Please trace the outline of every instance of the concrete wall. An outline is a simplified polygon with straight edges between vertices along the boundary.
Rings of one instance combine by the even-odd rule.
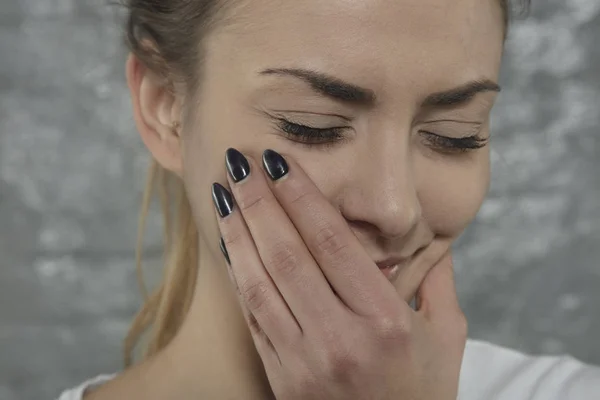
[[[146,155],[134,130],[123,75],[124,52],[120,44],[120,29],[114,7],[105,6],[106,0],[0,0],[0,400],[53,398],[60,390],[92,375],[120,368],[121,339],[139,303],[133,260],[138,202],[143,184]],[[600,2],[596,0],[537,0],[530,18],[515,25],[509,42],[502,80],[504,89],[494,114],[494,173],[491,193],[477,220],[457,246],[458,285],[463,306],[471,322],[471,336],[536,353],[570,353],[586,361],[600,364],[600,312],[600,45]],[[158,259],[160,224],[154,215],[147,242],[149,260]]]

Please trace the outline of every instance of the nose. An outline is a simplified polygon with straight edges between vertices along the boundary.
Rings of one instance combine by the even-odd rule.
[[[347,219],[359,225],[368,225],[377,231],[378,235],[388,238],[403,238],[409,235],[421,220],[422,212],[415,181],[414,166],[407,148],[400,150],[397,146],[394,150],[389,148],[375,153],[372,148],[368,155],[362,158],[362,162],[354,163],[352,176],[345,189],[341,205],[342,212]]]

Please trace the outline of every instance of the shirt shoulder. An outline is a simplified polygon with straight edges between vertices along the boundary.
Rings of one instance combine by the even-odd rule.
[[[585,364],[569,356],[533,356],[481,341],[469,340],[466,345],[461,372],[459,388],[459,400],[477,400],[481,399],[492,400],[600,400],[600,368]]]
[[[110,375],[101,375],[89,380],[84,382],[77,387],[69,390],[64,391],[57,400],[82,400],[83,396],[86,391],[109,381],[115,377],[115,373]]]

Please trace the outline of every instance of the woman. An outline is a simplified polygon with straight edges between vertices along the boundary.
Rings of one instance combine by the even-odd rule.
[[[457,301],[453,278],[450,246],[475,216],[487,192],[489,180],[489,115],[500,88],[497,83],[510,5],[502,0],[297,1],[239,0],[130,0],[128,37],[132,52],[126,66],[137,128],[154,161],[144,208],[148,205],[153,183],[159,184],[165,212],[167,257],[165,279],[138,316],[126,341],[127,360],[142,338],[147,349],[142,360],[118,376],[102,376],[62,395],[61,399],[409,399],[592,399],[600,393],[600,371],[568,358],[533,358],[483,343],[466,341],[466,323]],[[179,195],[175,224],[171,224],[171,197]]]

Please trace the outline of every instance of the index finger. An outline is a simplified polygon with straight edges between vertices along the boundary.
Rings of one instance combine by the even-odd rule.
[[[375,263],[366,252],[339,211],[329,202],[299,164],[289,157],[285,158],[271,150],[266,150],[263,155],[263,164],[271,180],[272,191],[298,231],[332,287],[343,302],[354,312],[364,316],[377,314],[383,309],[402,304],[394,288],[381,272]]]

